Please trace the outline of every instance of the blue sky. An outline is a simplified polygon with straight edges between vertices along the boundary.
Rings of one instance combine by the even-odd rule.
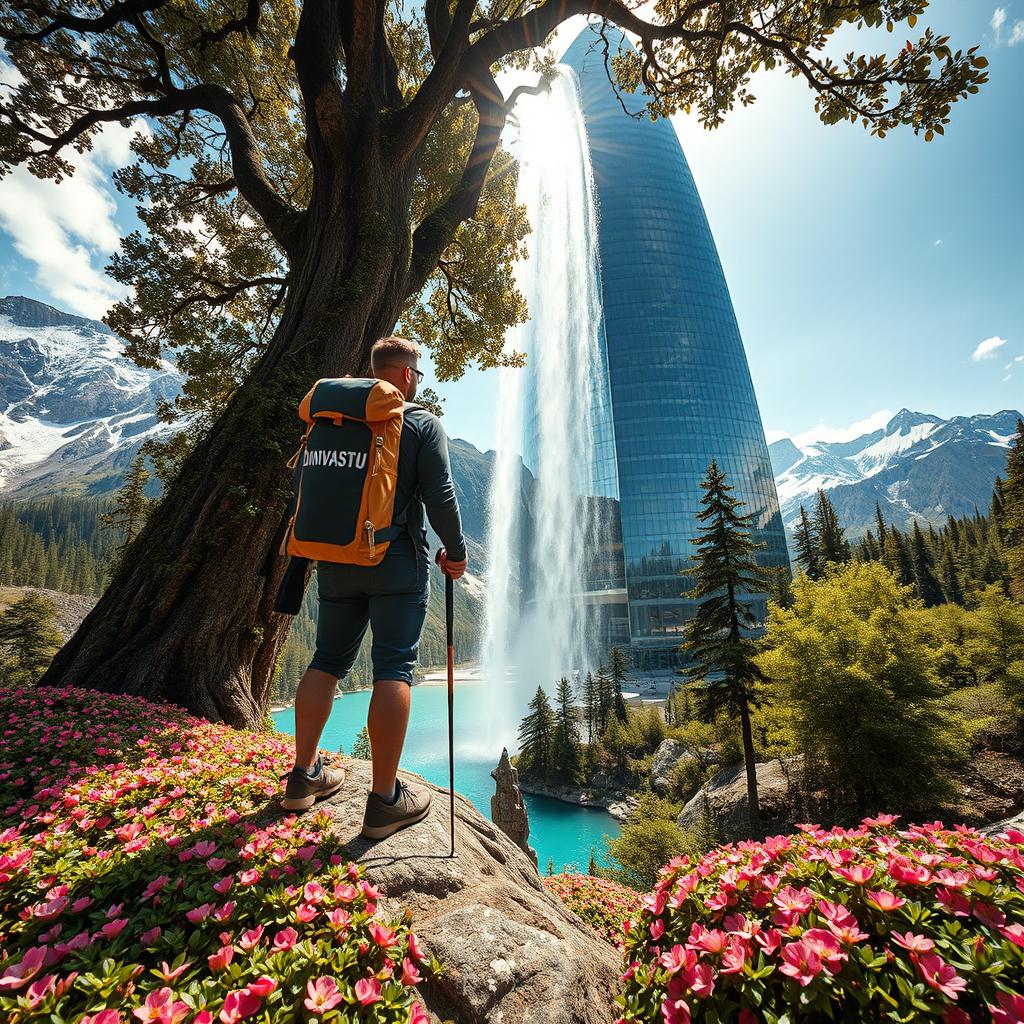
[[[873,427],[903,406],[948,417],[1024,405],[1024,204],[1021,185],[1024,150],[1020,106],[1024,91],[1024,0],[987,5],[938,0],[921,20],[949,35],[955,48],[979,43],[990,62],[990,84],[955,108],[946,135],[928,144],[901,130],[880,141],[853,125],[825,127],[814,116],[811,94],[802,83],[778,74],[759,77],[754,107],[733,112],[723,127],[711,133],[684,117],[675,123],[706,209],[734,301],[769,440],[788,433],[799,439],[848,437]],[[0,182],[0,294],[24,293],[88,315],[98,315],[118,292],[101,270],[131,212],[107,184],[108,170],[126,157],[127,134],[115,128],[83,163],[79,175],[58,187],[17,173]],[[484,448],[493,447],[497,374],[472,371],[460,382],[435,386],[445,400],[447,430]],[[862,33],[848,44],[884,48],[894,37]]]

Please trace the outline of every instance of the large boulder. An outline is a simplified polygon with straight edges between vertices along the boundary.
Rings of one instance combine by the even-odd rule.
[[[741,763],[723,769],[710,778],[684,806],[678,818],[678,826],[689,829],[695,827],[701,818],[705,798],[717,824],[720,839],[724,842],[749,837],[745,766]],[[763,828],[766,832],[787,827],[803,765],[802,754],[794,757],[756,764],[758,796]]]
[[[458,793],[455,798],[455,857],[449,857],[449,793],[408,772],[401,775],[433,791],[433,805],[427,819],[382,841],[368,842],[358,835],[371,776],[369,762],[346,761],[350,777],[338,796],[318,805],[330,815],[350,857],[363,865],[370,881],[384,891],[380,904],[385,913],[411,912],[414,930],[425,948],[445,965],[441,976],[421,986],[423,999],[435,1020],[471,1024],[608,1024],[615,1019],[611,998],[619,987],[620,964],[617,952],[545,890],[530,858]]]
[[[668,789],[671,771],[682,759],[694,757],[685,744],[678,740],[672,739],[665,739],[659,745],[652,758],[649,780],[652,790],[660,796],[664,796]]]

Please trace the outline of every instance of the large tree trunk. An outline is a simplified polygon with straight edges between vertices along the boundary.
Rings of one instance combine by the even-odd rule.
[[[367,161],[368,172],[341,197],[326,187],[311,208],[302,256],[293,263],[287,306],[270,347],[205,438],[197,446],[128,553],[124,566],[43,678],[43,685],[66,684],[167,699],[205,717],[241,727],[256,727],[264,714],[275,665],[292,618],[272,612],[285,561],[278,555],[292,476],[284,465],[301,435],[296,405],[315,378],[365,372],[370,344],[393,329],[403,302],[409,260],[408,181],[388,181],[379,161]]]

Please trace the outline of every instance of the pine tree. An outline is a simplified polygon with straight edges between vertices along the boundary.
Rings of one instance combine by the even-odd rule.
[[[886,534],[886,526],[882,511],[879,502],[876,501],[876,508],[875,512],[877,536],[879,550],[884,549]]]
[[[614,685],[605,665],[601,662],[595,676],[595,684],[597,696],[597,713],[596,725],[598,734],[603,734],[607,726],[609,716],[614,704]]]
[[[912,559],[904,535],[893,526],[887,532],[884,563],[893,573],[901,585],[910,586],[914,581],[914,571]]]
[[[584,711],[587,730],[587,744],[593,744],[595,735],[599,732],[599,720],[600,710],[598,688],[593,673],[588,671],[585,678],[583,691]]]
[[[619,721],[625,724],[628,720],[628,714],[623,695],[623,684],[628,678],[628,663],[625,655],[619,647],[612,647],[609,653],[610,673],[613,684],[612,697],[612,708]]]
[[[1024,601],[1024,420],[1018,419],[1016,436],[1008,455],[1006,475],[1002,490],[1002,523],[1011,592],[1017,601]]]
[[[946,601],[960,605],[964,605],[964,596],[955,562],[952,545],[949,541],[943,545],[942,568],[942,581]]]
[[[152,503],[145,493],[145,487],[150,475],[145,466],[145,456],[140,452],[133,460],[126,475],[124,484],[115,497],[114,506],[109,512],[100,515],[99,520],[104,527],[119,532],[120,541],[112,556],[109,571],[111,578],[117,573],[124,562],[126,552],[140,532],[148,517]]]
[[[520,748],[518,766],[521,774],[543,780],[548,780],[552,773],[555,717],[547,696],[542,687],[538,686],[536,693],[529,705],[529,712],[522,720],[519,731],[519,744]]]
[[[367,727],[365,725],[357,735],[352,748],[352,757],[361,760],[372,760],[372,751]]]
[[[5,681],[21,686],[34,685],[49,664],[64,639],[56,628],[57,609],[52,602],[38,594],[29,592],[0,615],[0,675]]]
[[[830,500],[823,490],[819,489],[817,496],[817,503],[814,515],[814,528],[817,535],[819,560],[823,563],[844,563],[850,561],[850,547],[844,536],[845,531],[839,522],[838,516]]]
[[[997,474],[990,504],[989,517],[991,521],[993,530],[995,530],[1000,540],[1004,540],[1004,513],[1005,507],[1004,482],[1001,476]]]
[[[932,556],[918,522],[915,519],[912,542],[912,558],[914,585],[917,596],[923,601],[927,608],[943,603],[945,596],[933,569]]]
[[[765,591],[765,573],[757,563],[754,552],[759,546],[749,539],[753,515],[740,512],[744,503],[735,497],[716,461],[712,460],[702,484],[699,536],[692,541],[699,550],[690,557],[694,567],[689,571],[696,584],[686,595],[698,603],[697,610],[686,626],[686,640],[683,646],[694,663],[686,672],[692,680],[703,680],[702,702],[704,716],[710,718],[722,710],[739,719],[745,761],[750,829],[753,835],[761,829],[750,713],[757,704],[756,686],[764,678],[755,661],[756,643],[749,633],[758,623],[750,606],[741,600],[741,595]]]
[[[552,747],[552,767],[558,781],[574,785],[579,775],[581,760],[577,720],[577,710],[573,688],[568,678],[562,677],[559,681],[556,699],[557,708]]]
[[[821,575],[821,566],[819,560],[819,541],[805,507],[800,505],[800,517],[794,533],[798,562],[807,576],[814,580],[819,579]]]

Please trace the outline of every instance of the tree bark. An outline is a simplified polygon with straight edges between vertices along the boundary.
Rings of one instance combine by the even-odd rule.
[[[40,685],[68,684],[171,701],[205,717],[240,727],[257,727],[263,719],[278,656],[292,619],[272,610],[286,560],[278,555],[292,479],[284,464],[300,438],[297,404],[316,378],[366,372],[370,345],[393,329],[404,301],[411,242],[408,222],[409,180],[387,176],[382,149],[376,146],[357,179],[348,181],[343,195],[333,181],[314,194],[299,255],[293,263],[286,309],[269,348],[207,435],[197,445],[129,551],[121,569],[74,636],[57,655]]]
[[[751,838],[760,838],[761,822],[756,773],[756,766],[748,702],[743,698],[740,702],[740,716],[748,801],[748,821]]]

